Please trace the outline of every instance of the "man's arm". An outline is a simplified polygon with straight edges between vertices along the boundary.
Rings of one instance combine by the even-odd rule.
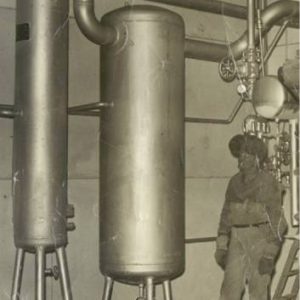
[[[282,204],[282,193],[281,188],[276,180],[270,174],[266,174],[261,187],[261,196],[263,200],[264,198],[265,210],[269,223],[269,227],[267,232],[266,237],[268,244],[265,250],[265,257],[277,258],[276,257],[282,245],[284,235],[287,229],[287,223],[283,213]]]
[[[270,225],[270,235],[267,239],[271,242],[276,242],[280,244],[282,241],[287,228],[287,223],[284,216],[282,206],[282,191],[280,186],[278,182],[270,175],[266,178],[266,182],[263,186],[263,192],[262,196],[265,201],[265,209]]]
[[[229,235],[231,230],[231,226],[232,226],[230,218],[230,198],[232,191],[233,193],[232,186],[232,181],[230,181],[226,191],[225,197],[225,201],[221,212],[218,230],[218,236],[223,235]]]
[[[225,271],[227,256],[229,240],[229,236],[231,229],[230,214],[230,210],[229,206],[230,202],[230,198],[228,192],[229,189],[230,191],[230,182],[229,184],[226,193],[225,198],[225,202],[224,202],[221,214],[220,219],[218,230],[218,236],[216,241],[216,245],[215,258],[218,265]]]

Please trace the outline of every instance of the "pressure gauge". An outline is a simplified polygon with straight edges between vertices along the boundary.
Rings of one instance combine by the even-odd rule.
[[[226,82],[231,82],[235,79],[236,75],[236,69],[234,59],[233,61],[232,57],[224,57],[219,64],[219,73],[221,78]]]

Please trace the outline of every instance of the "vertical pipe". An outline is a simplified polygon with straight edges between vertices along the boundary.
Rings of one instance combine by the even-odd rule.
[[[290,135],[291,139],[290,150],[291,154],[290,173],[291,191],[291,195],[292,209],[291,213],[292,225],[295,226],[299,225],[299,202],[298,198],[299,192],[298,171],[298,167],[297,163],[298,159],[297,142],[296,140],[297,136],[297,129],[296,131],[297,121],[295,120],[290,120]],[[296,214],[298,214],[298,218],[294,218]]]
[[[61,247],[56,249],[57,260],[59,268],[61,289],[63,297],[64,300],[72,300],[72,295],[70,281],[66,255],[65,248],[66,247]]]
[[[103,295],[102,299],[105,300],[110,300],[112,295],[113,286],[113,282],[114,282],[112,278],[108,276],[105,276],[105,283],[104,288]]]
[[[263,52],[261,54],[263,58],[268,48],[268,35],[265,35],[263,38]],[[268,4],[268,0],[263,0],[259,2],[260,6],[259,7],[261,11],[264,11],[266,8]],[[264,70],[266,75],[268,74],[268,66],[266,63],[264,66]]]
[[[265,68],[263,59],[264,55],[264,39],[262,37],[262,28],[261,13],[260,9],[257,9],[257,24],[259,36],[259,40],[260,50],[262,60],[261,64],[262,76],[265,76]]]
[[[154,298],[154,289],[153,278],[151,277],[147,277],[146,282],[146,300],[153,300]]]
[[[172,298],[171,285],[170,280],[165,280],[163,283],[163,284],[164,300],[172,300]]]
[[[20,294],[22,282],[22,278],[23,270],[24,263],[25,253],[24,249],[20,248],[18,248],[16,252],[15,264],[13,278],[13,282],[11,296],[11,300],[20,300]]]
[[[46,297],[45,290],[46,292],[45,277],[45,267],[46,263],[45,256],[45,248],[43,247],[38,247],[36,248],[35,261],[35,269],[36,267],[35,274],[36,278],[35,279],[35,286],[36,290],[35,299],[38,300],[45,300],[45,295]]]
[[[255,47],[255,24],[254,20],[255,4],[254,0],[248,0],[248,18],[247,22],[248,30],[248,49],[254,49]]]

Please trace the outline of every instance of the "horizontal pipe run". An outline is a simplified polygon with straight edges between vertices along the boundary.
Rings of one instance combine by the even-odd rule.
[[[148,1],[155,2],[170,5],[191,9],[223,15],[237,18],[242,19],[247,19],[247,8],[244,6],[237,5],[225,2],[218,1],[204,0],[145,0]]]
[[[212,42],[202,41],[201,40],[185,39],[185,57],[187,58],[203,60],[215,62],[220,62],[222,58],[223,58],[228,55],[228,53],[230,49],[230,45]]]
[[[226,2],[221,1],[209,0],[145,0],[148,1],[175,6],[189,9],[198,10],[203,12],[207,12],[221,15],[240,19],[247,20],[247,7]],[[299,28],[299,22],[295,20],[291,22],[289,26],[297,29]]]
[[[248,34],[246,30],[243,35],[238,39],[230,44],[224,44],[201,41],[194,40],[188,39],[185,40],[185,57],[189,58],[219,62],[223,57],[228,56],[232,56],[236,59],[239,59],[242,55],[243,52],[247,49],[248,43],[247,44]],[[261,18],[263,26],[262,31],[262,36],[266,35],[272,27],[278,22],[295,17],[299,18],[299,3],[295,1],[285,0],[287,1],[280,1],[273,3],[266,8],[261,14]],[[255,30],[255,43],[257,44],[259,40],[259,35],[258,30]]]
[[[187,117],[185,118],[185,122],[190,123],[199,123],[220,124],[230,124],[234,119],[241,107],[243,103],[243,99],[241,98],[240,98],[233,110],[228,118],[229,119],[217,119],[205,118]],[[99,117],[100,115],[100,110],[97,111],[97,108],[95,104],[99,105],[96,103],[94,104],[90,104],[77,106],[69,108],[68,113],[70,115],[91,116]]]
[[[189,238],[185,239],[185,244],[199,243],[206,242],[211,242],[216,241],[217,237],[206,237],[204,238]]]
[[[14,118],[17,114],[13,105],[0,105],[0,118]]]
[[[240,98],[233,110],[228,118],[229,119],[219,119],[205,118],[187,117],[185,118],[185,122],[192,123],[198,123],[217,124],[230,124],[234,119],[241,107],[243,103],[244,102],[242,98]]]
[[[185,244],[192,244],[199,243],[212,242],[216,241],[217,237],[205,237],[203,238],[186,238],[185,240]],[[298,236],[285,236],[284,238],[285,240],[289,239],[292,240],[298,239]]]
[[[69,112],[68,114],[70,115],[85,116],[99,117],[100,115],[100,110],[98,111],[94,110],[96,111],[77,111]]]
[[[103,107],[111,107],[114,105],[110,103],[98,102],[94,102],[96,103],[93,103],[81,105],[70,107],[68,110],[69,113],[84,111],[90,111],[99,109]]]
[[[75,18],[79,27],[81,31],[86,37],[88,39],[92,42],[99,45],[105,45],[110,44],[117,40],[117,32],[113,27],[105,26],[96,18],[95,13],[94,4],[94,0],[74,0],[74,12]]]

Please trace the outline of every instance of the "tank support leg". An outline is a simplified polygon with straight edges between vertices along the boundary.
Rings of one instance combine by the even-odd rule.
[[[45,300],[45,293],[46,289],[45,280],[45,268],[46,262],[45,255],[45,248],[43,247],[38,247],[36,248],[35,261],[35,277],[36,275],[35,284],[35,294],[36,292],[35,299],[38,300]]]
[[[103,293],[102,300],[111,300],[112,292],[113,288],[113,284],[114,282],[112,278],[108,276],[105,276],[105,282],[104,289]]]
[[[167,280],[163,282],[163,288],[164,296],[164,300],[172,300],[172,298],[171,285],[170,280]]]
[[[70,281],[66,254],[65,247],[61,247],[56,249],[57,262],[59,267],[60,281],[62,294],[64,300],[72,300],[72,295]]]
[[[11,300],[20,300],[20,294],[22,282],[23,269],[24,263],[25,253],[24,249],[20,248],[17,248],[15,262],[13,278],[13,282],[11,296]]]
[[[146,280],[146,300],[154,300],[154,288],[153,279],[152,277],[148,277]]]
[[[145,285],[143,284],[139,284],[139,298],[144,299],[144,297]]]

